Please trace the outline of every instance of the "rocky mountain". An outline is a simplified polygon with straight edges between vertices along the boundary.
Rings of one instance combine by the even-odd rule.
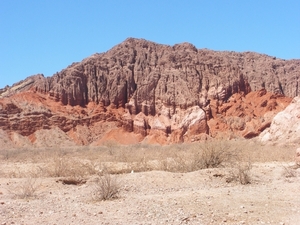
[[[37,145],[40,140],[37,136],[37,132],[55,130],[59,129],[66,143],[83,144],[100,144],[112,138],[121,143],[135,143],[140,141],[165,144],[169,143],[200,140],[209,136],[216,137],[223,134],[243,136],[249,138],[256,136],[270,125],[275,114],[285,108],[293,98],[299,94],[298,83],[299,85],[300,60],[284,60],[252,52],[237,53],[233,52],[220,52],[197,48],[189,43],[177,44],[173,46],[163,45],[141,39],[129,38],[105,53],[95,54],[78,63],[74,63],[51,77],[45,77],[41,74],[32,76],[12,86],[0,89],[0,128],[7,143],[14,142],[18,144],[18,140],[26,138],[27,143]]]

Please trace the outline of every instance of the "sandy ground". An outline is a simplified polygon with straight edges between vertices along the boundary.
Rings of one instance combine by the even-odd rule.
[[[89,177],[86,183],[78,186],[74,185],[67,185],[57,182],[58,178],[38,178],[34,181],[38,188],[35,198],[23,199],[16,197],[20,186],[29,178],[11,178],[2,176],[0,183],[0,225],[17,224],[154,224],[286,224],[300,224],[300,169],[294,170],[294,176],[290,177],[283,175],[285,170],[281,163],[260,163],[254,164],[251,173],[252,180],[251,184],[245,185],[236,182],[226,183],[227,169],[208,169],[187,173],[173,173],[162,171],[155,171],[114,175],[119,183],[121,190],[119,198],[108,201],[95,201],[93,195],[95,187],[95,176]],[[14,166],[2,163],[0,169],[9,168]]]

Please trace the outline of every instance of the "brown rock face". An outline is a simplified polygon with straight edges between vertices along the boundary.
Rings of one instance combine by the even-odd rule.
[[[293,60],[287,61],[251,52],[240,53],[230,52],[218,52],[205,49],[197,49],[189,43],[178,44],[173,46],[161,45],[141,39],[130,38],[105,53],[95,54],[79,63],[74,63],[65,69],[51,77],[46,78],[42,75],[32,76],[10,87],[0,89],[0,128],[7,131],[16,132],[26,136],[34,134],[37,130],[57,127],[68,134],[76,143],[87,144],[92,143],[101,136],[94,135],[96,124],[101,123],[104,130],[110,128],[102,124],[103,121],[113,122],[113,127],[121,127],[128,132],[133,132],[145,137],[151,135],[160,137],[160,143],[166,143],[198,140],[202,138],[200,134],[207,134],[219,129],[228,129],[228,123],[220,123],[216,118],[220,115],[229,116],[231,108],[235,110],[235,129],[247,137],[252,137],[268,126],[269,122],[254,126],[253,131],[246,126],[255,120],[238,123],[239,118],[243,118],[250,114],[251,119],[255,112],[247,109],[245,104],[243,114],[238,114],[239,110],[234,105],[230,96],[249,96],[251,92],[263,89],[267,92],[274,92],[274,96],[283,95],[293,97],[299,94],[298,85],[298,77],[300,69],[300,60]],[[266,102],[259,102],[265,113],[279,109],[277,100],[266,99]],[[86,135],[76,135],[80,133],[89,133],[86,138],[81,139]],[[198,120],[186,119],[190,116],[194,116]],[[256,104],[252,99],[246,104]],[[207,126],[207,118],[212,119]],[[242,104],[241,100],[237,99],[238,104]],[[253,98],[258,98],[254,93]],[[182,123],[187,120],[187,124]]]
[[[214,103],[212,104],[211,111],[212,117],[208,122],[212,136],[224,135],[224,132],[231,135],[242,136],[246,138],[252,138],[258,136],[263,131],[271,125],[272,120],[276,114],[288,106],[292,99],[281,95],[268,92],[263,88],[261,91],[251,92],[246,95],[243,93],[237,93],[231,96],[226,103],[221,105]]]

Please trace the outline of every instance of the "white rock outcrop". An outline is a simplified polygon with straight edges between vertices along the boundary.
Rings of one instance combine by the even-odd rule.
[[[292,101],[286,108],[275,116],[272,121],[271,126],[259,135],[259,139],[264,143],[268,143],[269,142],[281,144],[296,143],[300,143],[300,96],[296,96]]]

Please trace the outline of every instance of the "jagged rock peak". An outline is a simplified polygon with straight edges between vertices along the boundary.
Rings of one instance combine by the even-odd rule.
[[[188,50],[196,52],[198,51],[196,47],[192,44],[187,42],[182,42],[184,43],[176,44],[174,45],[173,48],[175,51],[180,50]]]
[[[45,93],[49,93],[55,100],[64,104],[84,106],[90,102],[102,103],[104,105],[114,104],[118,107],[128,107],[133,114],[142,112],[154,114],[165,107],[170,108],[170,114],[174,114],[176,107],[183,108],[196,105],[204,108],[210,99],[225,101],[233,94],[239,92],[246,93],[264,88],[269,91],[292,97],[300,95],[299,82],[300,60],[282,60],[252,52],[241,53],[231,52],[220,52],[203,49],[199,50],[193,45],[189,43],[183,43],[172,46],[158,44],[144,39],[128,38],[105,53],[95,54],[78,63],[74,63],[50,78],[40,78],[38,82],[28,84],[26,89],[17,89],[17,91],[31,89]]]
[[[122,45],[129,45],[127,44],[134,45],[141,45],[146,44],[157,45],[161,45],[163,44],[159,44],[155,42],[151,41],[141,38],[136,38],[130,37],[126,39],[121,43],[119,44]],[[168,46],[167,44],[166,46]]]

